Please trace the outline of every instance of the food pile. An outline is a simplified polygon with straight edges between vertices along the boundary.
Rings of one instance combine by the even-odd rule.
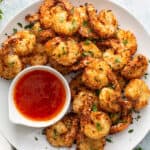
[[[135,54],[137,50],[137,43],[136,38],[132,32],[122,29],[118,26],[118,22],[115,16],[111,10],[101,10],[97,12],[93,4],[87,4],[76,7],[66,0],[44,0],[40,7],[38,12],[34,14],[29,14],[24,18],[30,23],[30,28],[18,32],[8,37],[8,38],[3,44],[0,51],[0,76],[5,79],[12,79],[22,70],[28,66],[41,65],[49,65],[65,75],[73,72],[77,73],[70,83],[71,94],[72,98],[71,112],[67,114],[64,118],[55,124],[45,129],[47,138],[50,144],[57,147],[71,147],[75,142],[77,146],[77,150],[103,150],[105,145],[106,137],[110,134],[114,134],[124,130],[132,123],[132,112],[141,110],[143,108],[148,104],[148,100],[150,96],[150,91],[147,85],[141,78],[146,72],[148,65],[148,60],[143,54]]]

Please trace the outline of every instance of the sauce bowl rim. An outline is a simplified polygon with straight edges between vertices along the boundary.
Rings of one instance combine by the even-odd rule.
[[[37,65],[39,66],[34,66],[28,67],[23,70],[18,74],[16,76],[11,83],[10,87],[9,88],[8,97],[9,115],[9,119],[12,123],[17,124],[18,124],[30,127],[46,127],[54,124],[61,119],[62,119],[68,110],[70,105],[71,99],[71,94],[69,86],[69,84],[63,75],[53,68],[49,66],[45,66]],[[19,80],[20,79],[26,74],[35,70],[42,70],[47,71],[51,73],[59,79],[62,83],[64,87],[66,94],[66,98],[65,103],[62,109],[57,115],[52,118],[48,120],[42,121],[38,121],[32,120],[26,117],[20,112],[19,111],[16,106],[14,102],[14,89],[16,85]]]

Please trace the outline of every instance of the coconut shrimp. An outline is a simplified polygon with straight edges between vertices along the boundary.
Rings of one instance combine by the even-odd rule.
[[[114,15],[111,10],[102,10],[97,16],[96,11],[96,10],[92,4],[87,4],[87,10],[89,18],[89,21],[91,26],[98,35],[102,38],[108,38],[114,36],[118,26],[118,23]]]
[[[119,102],[119,101],[121,94],[121,93],[114,90],[115,89],[107,88],[103,88],[100,93],[99,96],[99,104],[101,109],[107,112],[114,113],[119,112],[121,109]]]
[[[120,70],[126,65],[129,60],[129,57],[123,53],[119,54],[115,54],[115,51],[113,49],[109,49],[107,50],[103,53],[103,57],[106,62],[110,65],[112,69],[116,71]]]
[[[88,137],[92,139],[99,139],[104,137],[108,135],[110,130],[111,125],[111,121],[109,117],[106,113],[100,111],[94,112],[93,111],[90,113],[90,117],[86,115],[87,116],[83,116],[86,118],[80,118],[82,119],[81,122],[81,126],[84,134]],[[85,121],[82,121],[85,119],[88,117],[90,118]]]
[[[59,64],[65,66],[70,66],[76,62],[77,62],[77,61],[81,55],[81,50],[78,44],[75,40],[71,38],[63,39],[59,37],[55,37],[57,38],[53,38],[53,39],[48,41],[45,46],[48,54],[53,59]]]
[[[77,137],[77,150],[91,150],[91,148],[94,150],[104,150],[104,145],[105,147],[106,142],[105,138],[97,139],[97,140],[89,138],[85,136],[81,133],[79,133]]]
[[[74,97],[72,106],[73,108],[73,112],[80,114],[83,113],[81,114],[85,114],[89,113],[86,111],[91,111],[93,106],[97,108],[98,107],[97,104],[98,101],[96,95],[94,93],[87,90],[83,90],[81,91]]]
[[[126,129],[127,127],[128,129],[128,127],[132,122],[132,117],[130,113],[128,116],[125,116],[118,120],[116,124],[112,125],[110,129],[110,134],[114,134],[122,131]]]
[[[107,72],[110,68],[105,61],[102,61],[98,59],[93,59],[93,61],[88,64],[88,65],[83,72],[82,77],[82,82],[88,87],[92,89],[100,89],[105,86],[108,85],[109,81],[107,76]]]
[[[50,39],[55,37],[56,36],[54,31],[50,28],[48,29],[43,29],[42,31],[41,27],[40,22],[36,22],[36,24],[35,22],[31,29],[31,32],[36,35],[37,41],[37,42],[44,43]]]
[[[5,79],[12,79],[23,69],[23,65],[22,65],[21,61],[17,55],[5,55],[4,57],[0,58],[0,76]]]
[[[148,103],[148,102],[150,95],[150,91],[148,87],[144,81],[140,79],[132,79],[127,85],[124,92],[126,97],[132,102],[133,102],[134,109],[138,111],[145,107]]]
[[[134,53],[135,55],[135,53],[137,49],[137,43],[135,35],[130,31],[125,30],[121,29],[118,29],[116,32],[115,36],[116,37],[105,40],[103,40],[99,42],[96,43],[100,46],[98,47],[105,47],[103,48],[108,49],[110,48],[115,50],[117,54],[118,53],[127,53],[127,56],[128,54],[130,58]]]
[[[70,83],[69,84],[71,92],[71,97],[74,99],[75,96],[78,95],[79,92],[85,90],[86,90],[86,88],[83,84],[81,78],[81,74],[78,75],[72,79]]]
[[[47,139],[51,145],[59,147],[71,147],[75,139],[77,133],[78,125],[78,119],[76,115],[72,113],[68,114],[64,117],[64,118],[53,125],[46,128],[46,133]]]
[[[130,62],[128,63],[127,64],[123,69],[121,72],[121,75],[128,79],[140,78],[144,75],[146,71],[148,66],[148,62],[145,56],[144,56],[140,54],[135,56],[134,56],[132,60],[128,61]]]
[[[86,6],[81,6],[77,8],[79,9],[78,10],[80,14],[81,21],[81,25],[79,29],[79,34],[83,37],[93,39],[97,39],[98,38],[97,34],[92,30],[94,29],[91,29],[89,22],[88,16],[86,8]]]
[[[73,7],[72,9],[67,12],[63,7],[59,6],[56,6],[51,9],[52,22],[52,26],[51,26],[53,30],[57,33],[62,35],[66,35],[70,36],[77,32],[79,28],[81,23],[80,16],[80,15],[77,8]]]
[[[20,56],[25,56],[32,53],[35,45],[36,43],[36,38],[34,34],[30,33],[30,31],[26,30],[22,30],[24,31],[20,31],[13,35],[8,38],[8,40],[6,40],[3,44],[3,46],[10,49],[15,53]]]
[[[79,45],[82,51],[82,53],[79,61],[71,67],[73,71],[75,71],[85,68],[93,59],[90,58],[102,58],[102,52],[93,42],[89,40],[87,40],[80,42],[80,45]]]

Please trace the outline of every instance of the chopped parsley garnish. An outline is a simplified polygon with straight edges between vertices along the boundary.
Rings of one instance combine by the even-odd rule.
[[[54,129],[53,135],[53,139],[57,139],[56,138],[58,135],[57,131]]]
[[[23,26],[19,21],[17,24],[21,29]]]
[[[110,138],[106,138],[106,141],[110,143],[112,143],[112,140]]]
[[[8,36],[7,32],[6,34],[5,32],[5,36]]]
[[[2,1],[4,0],[0,0],[0,4]]]
[[[101,91],[102,90],[97,89],[95,92],[97,97],[98,95],[99,97],[99,95]]]
[[[124,47],[125,46],[128,44],[128,40],[123,40]]]
[[[92,110],[93,112],[97,112],[98,110],[96,105],[94,104],[93,103]]]
[[[71,14],[75,13],[74,12],[74,7],[70,10]]]
[[[38,141],[38,138],[36,137],[33,138],[37,141]]]
[[[148,60],[148,63],[150,63],[150,60]]]
[[[88,21],[83,21],[83,26],[86,27],[87,27],[88,23]]]
[[[84,51],[82,54],[82,56],[86,57],[84,56],[89,56],[93,57],[94,55],[95,54],[91,51]]]
[[[4,18],[3,17],[3,12],[0,8],[0,19]]]
[[[116,58],[115,61],[115,63],[120,63],[120,59],[118,58]]]
[[[15,63],[16,62],[12,62],[8,63],[9,67],[13,67]]]
[[[101,132],[102,128],[100,123],[96,123],[96,128],[99,132],[100,130]]]
[[[142,117],[140,115],[136,115],[138,116],[134,119],[137,121]]]
[[[132,133],[134,130],[135,129],[132,129],[128,130],[128,133]]]
[[[90,43],[90,41],[88,39],[84,41],[85,46],[86,45],[89,45]]]
[[[138,147],[133,150],[143,150],[143,148],[139,147]]]
[[[145,79],[147,79],[148,73],[145,73],[144,76]]]
[[[31,29],[32,28],[34,24],[32,23],[25,25],[24,29]]]
[[[14,34],[17,33],[17,29],[15,28],[13,28],[13,32]]]

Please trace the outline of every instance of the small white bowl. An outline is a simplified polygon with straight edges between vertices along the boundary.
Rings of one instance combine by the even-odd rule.
[[[68,110],[70,105],[71,98],[70,89],[67,81],[59,72],[52,68],[48,66],[32,66],[34,67],[29,67],[20,72],[14,79],[11,84],[9,90],[8,96],[9,110],[9,119],[12,123],[19,124],[32,127],[45,127],[53,124],[60,120],[65,114]],[[65,89],[66,94],[66,98],[64,106],[60,112],[53,118],[49,120],[43,121],[37,121],[31,120],[22,115],[16,107],[14,101],[14,97],[13,95],[14,89],[18,80],[24,76],[25,74],[35,70],[42,70],[47,71],[51,73],[57,77],[58,77],[63,84]]]

